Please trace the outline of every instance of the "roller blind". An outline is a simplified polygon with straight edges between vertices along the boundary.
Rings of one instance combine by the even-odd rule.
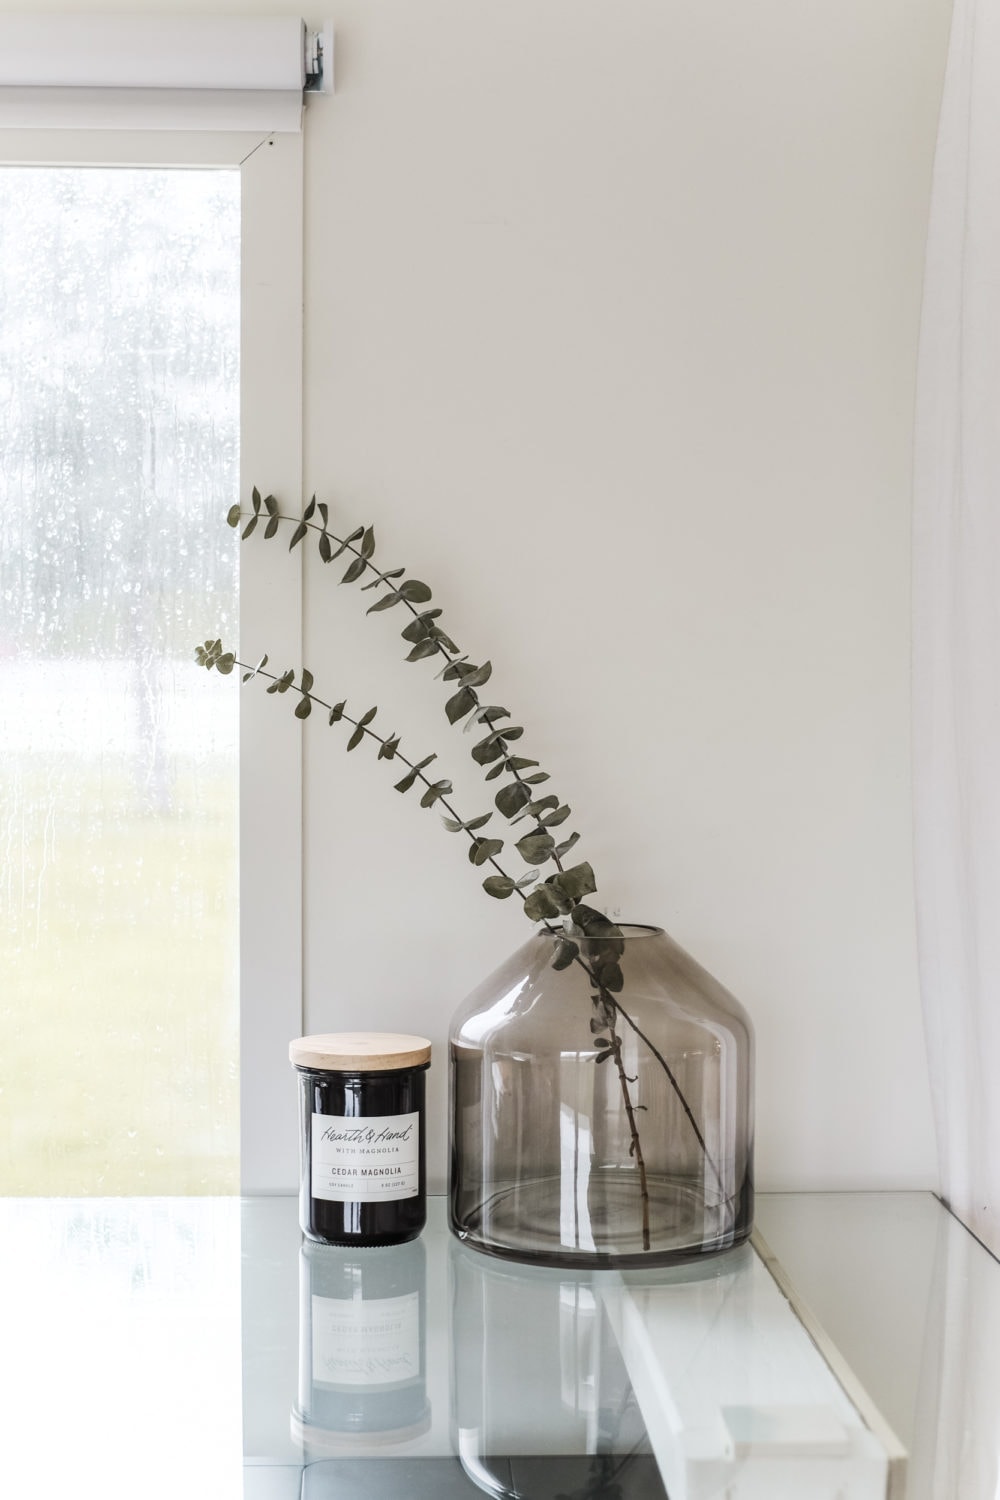
[[[303,93],[307,83],[305,23],[297,17],[223,17],[152,15],[108,15],[0,14],[0,128],[275,131],[292,132],[301,130]]]

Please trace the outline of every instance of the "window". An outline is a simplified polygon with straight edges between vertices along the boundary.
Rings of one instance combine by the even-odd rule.
[[[298,744],[245,700],[237,741],[237,689],[197,671],[192,647],[208,633],[235,636],[236,538],[223,521],[233,497],[253,483],[296,496],[301,470],[301,137],[170,134],[143,137],[0,133],[0,201],[3,267],[0,271],[0,408],[6,412],[0,526],[0,767],[5,786],[0,869],[0,1191],[24,1193],[235,1191],[236,1080],[243,1090],[242,1170],[247,1191],[288,1186],[294,1181],[295,1122],[285,1048],[301,1024],[299,953],[300,806]],[[293,557],[277,589],[242,558],[241,610],[293,660],[298,656],[300,559]],[[242,331],[237,280],[242,238]],[[241,980],[238,1054],[235,996]]]

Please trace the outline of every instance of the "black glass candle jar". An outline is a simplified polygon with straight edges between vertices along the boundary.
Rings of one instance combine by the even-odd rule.
[[[431,1046],[427,1039],[414,1035],[365,1032],[312,1035],[292,1041],[288,1054],[300,1077],[300,1224],[304,1235],[321,1243],[358,1246],[388,1246],[416,1238],[426,1222],[426,1179],[424,1125],[425,1075],[430,1063]]]

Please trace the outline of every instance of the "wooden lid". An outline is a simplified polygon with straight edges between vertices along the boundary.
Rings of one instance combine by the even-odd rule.
[[[409,1034],[368,1032],[343,1032],[311,1035],[292,1041],[289,1048],[290,1060],[295,1066],[326,1071],[387,1071],[422,1065],[430,1062],[431,1042],[423,1037]]]

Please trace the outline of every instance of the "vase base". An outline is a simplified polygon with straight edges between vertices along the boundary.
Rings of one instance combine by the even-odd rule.
[[[592,1177],[586,1201],[577,1205],[558,1176],[504,1188],[460,1215],[452,1204],[450,1229],[465,1244],[493,1257],[537,1265],[591,1269],[644,1269],[687,1263],[730,1250],[748,1239],[752,1229],[752,1191],[747,1183],[735,1200],[716,1206],[707,1203],[703,1193],[687,1184],[661,1178],[649,1180],[648,1249],[644,1244],[640,1198],[636,1173],[615,1171],[597,1174],[597,1182]]]

